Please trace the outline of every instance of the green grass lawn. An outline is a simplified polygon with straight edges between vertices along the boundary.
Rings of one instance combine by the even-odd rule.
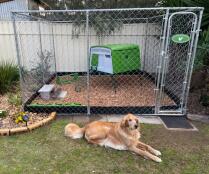
[[[58,173],[65,174],[103,173],[133,173],[148,174],[155,173],[159,174],[163,173],[167,174],[174,173],[178,174],[183,173],[188,174],[209,173],[209,167],[208,163],[209,159],[209,125],[198,123],[194,124],[201,130],[198,132],[176,132],[166,130],[163,126],[155,125],[142,125],[142,140],[151,145],[162,152],[162,158],[163,162],[159,164],[149,160],[146,160],[141,157],[126,151],[117,151],[112,149],[100,147],[88,144],[84,139],[72,140],[63,136],[63,132],[64,126],[68,123],[68,119],[58,119],[51,124],[33,131],[34,132],[8,137],[0,137],[0,174],[8,174],[12,173],[17,174],[43,173],[50,174]]]

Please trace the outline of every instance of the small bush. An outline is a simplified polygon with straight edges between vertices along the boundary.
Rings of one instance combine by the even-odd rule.
[[[20,106],[22,103],[21,97],[19,93],[17,94],[9,93],[8,96],[8,101],[11,105]]]
[[[200,103],[204,106],[208,107],[209,105],[209,96],[207,95],[201,95],[200,99]]]
[[[6,62],[0,62],[0,94],[2,94],[8,92],[11,88],[19,79],[18,67],[12,63]]]

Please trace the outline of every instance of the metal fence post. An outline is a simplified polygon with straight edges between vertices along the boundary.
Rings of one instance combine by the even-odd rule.
[[[193,68],[194,64],[194,62],[196,54],[197,47],[199,35],[201,24],[203,12],[203,8],[201,11],[200,9],[199,20],[198,18],[198,23],[195,33],[196,31],[196,35],[195,39],[193,52],[191,60],[190,70],[187,84],[187,89],[185,98],[185,102],[183,112],[183,114],[186,114],[188,99],[189,94],[190,86],[192,75]]]
[[[159,66],[156,68],[158,68],[157,85],[156,89],[154,90],[156,90],[155,103],[155,114],[158,114],[159,112],[160,103],[161,97],[159,93],[161,93],[161,91],[159,91],[161,83],[160,82],[162,77],[160,76],[164,74],[163,73],[161,74],[162,67],[164,67],[163,64],[163,62],[166,60],[163,60],[165,55],[165,51],[166,37],[167,29],[168,25],[169,9],[166,9],[166,13],[164,19],[164,24],[163,33],[162,42],[161,49],[160,62]]]
[[[23,106],[22,104],[22,109],[24,109],[24,101],[25,103],[24,96],[25,98],[23,90],[24,89],[23,80],[22,71],[21,66],[22,68],[21,61],[21,57],[20,53],[18,40],[17,31],[15,20],[15,13],[12,12],[11,14],[13,26],[14,34],[15,41],[16,53],[17,60],[18,64],[19,71],[20,81],[21,95]]]
[[[54,34],[54,28],[53,30],[54,26],[53,28],[53,23],[51,23],[52,29],[52,44],[54,55],[54,61],[55,75],[55,81],[57,78],[57,70],[56,57],[55,47]]]
[[[38,21],[38,26],[39,38],[40,46],[41,56],[43,56],[42,44],[41,31],[40,21]],[[45,79],[44,74],[44,63],[42,57],[39,58],[41,58],[42,68],[42,73],[43,71],[42,76],[43,80],[42,78],[43,81],[43,84],[45,84],[45,80],[43,79]]]
[[[147,36],[148,30],[147,32],[148,28],[148,17],[146,20],[146,24],[145,35],[145,40],[144,47],[144,51],[143,55],[144,53],[143,60],[142,69],[144,72],[146,64],[146,59],[147,45]]]
[[[188,56],[186,71],[184,79],[183,86],[181,101],[180,106],[181,104],[181,109],[180,107],[182,114],[183,112],[184,102],[185,98],[186,88],[188,80],[188,76],[191,62],[192,52],[194,40],[196,26],[197,24],[197,16],[196,14],[192,14],[194,15],[194,20],[192,29],[190,39],[191,37],[190,48],[188,50]]]
[[[86,49],[87,53],[87,115],[90,115],[90,62],[89,58],[90,60],[89,53],[89,12],[87,9],[86,14],[86,34],[87,40],[86,38],[87,46],[87,51]]]

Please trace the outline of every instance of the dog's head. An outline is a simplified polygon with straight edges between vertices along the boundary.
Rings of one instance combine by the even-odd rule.
[[[122,120],[120,124],[122,125],[119,125],[123,128],[127,128],[131,130],[133,130],[138,129],[139,125],[139,119],[135,116],[133,114],[129,114],[125,116]]]

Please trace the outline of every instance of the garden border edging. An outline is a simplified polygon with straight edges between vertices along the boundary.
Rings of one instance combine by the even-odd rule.
[[[29,125],[25,127],[21,127],[13,128],[10,129],[6,128],[0,129],[0,136],[8,136],[13,135],[19,133],[28,132],[32,130],[42,126],[45,125],[50,122],[56,118],[56,112],[53,112],[49,115],[50,116],[40,121],[36,122],[33,124]]]

